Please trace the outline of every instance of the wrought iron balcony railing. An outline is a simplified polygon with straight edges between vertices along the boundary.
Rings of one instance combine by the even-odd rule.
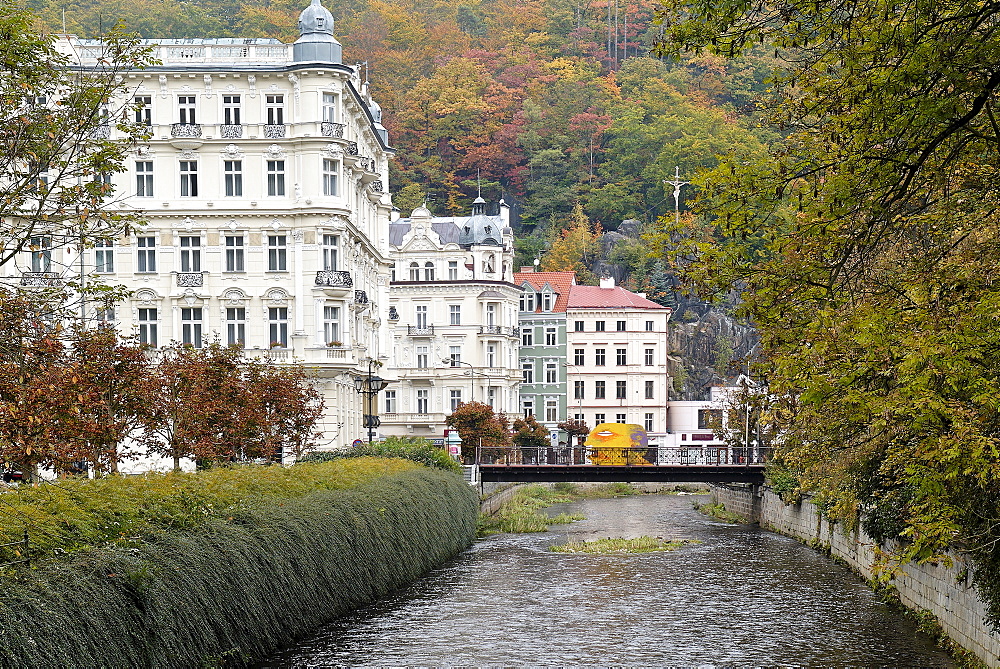
[[[224,124],[220,126],[220,137],[224,139],[238,139],[243,137],[243,125]]]
[[[204,275],[200,272],[178,272],[176,276],[176,285],[179,287],[202,287],[204,284]]]
[[[284,138],[286,135],[286,125],[268,125],[264,125],[264,137],[270,139]]]
[[[407,332],[408,336],[434,336],[434,325],[420,326],[407,325]]]
[[[322,286],[348,288],[353,287],[353,281],[350,273],[346,271],[321,270],[316,273],[315,285]]]
[[[519,328],[509,326],[487,325],[481,325],[478,333],[482,334],[515,337],[520,335]]]
[[[365,305],[369,304],[369,300],[367,295],[364,290],[355,290],[355,295],[354,302],[357,304]]]
[[[369,187],[372,192],[378,193],[382,193],[384,189],[383,181],[377,180],[371,183]]]
[[[348,143],[345,151],[347,155],[354,156],[358,156],[358,146],[357,142],[352,141]]]
[[[389,313],[388,318],[392,321],[399,321],[399,316],[398,311],[395,306],[389,306]]]
[[[321,135],[325,137],[343,138],[344,132],[344,124],[325,121],[321,123]]]
[[[200,138],[202,135],[202,126],[198,124],[175,123],[171,125],[171,136],[175,138]]]
[[[23,272],[20,281],[20,286],[31,287],[51,287],[61,285],[61,280],[57,274],[50,272]]]

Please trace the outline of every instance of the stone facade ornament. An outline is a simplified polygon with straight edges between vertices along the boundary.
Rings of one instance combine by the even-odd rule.
[[[252,98],[257,98],[256,75],[248,75],[247,79],[250,90],[249,96]]]
[[[229,144],[223,149],[222,153],[224,157],[233,160],[242,158],[243,154],[241,150],[237,145],[233,144]]]

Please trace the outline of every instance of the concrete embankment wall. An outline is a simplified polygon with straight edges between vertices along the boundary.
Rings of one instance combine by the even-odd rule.
[[[1000,635],[993,633],[984,621],[985,607],[972,586],[967,566],[960,557],[953,556],[953,565],[905,565],[892,583],[902,603],[910,609],[929,611],[936,617],[945,632],[953,641],[976,655],[991,667],[1000,667]],[[871,581],[876,543],[860,529],[844,533],[844,527],[824,519],[815,506],[807,500],[797,504],[785,504],[778,495],[765,488],[746,486],[712,486],[713,496],[730,511],[741,515],[765,528],[797,539],[828,551]]]

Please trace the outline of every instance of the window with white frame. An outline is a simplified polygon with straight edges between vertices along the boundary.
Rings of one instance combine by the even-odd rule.
[[[435,281],[435,266],[433,262],[426,262],[424,268],[424,281]]]
[[[225,235],[225,266],[227,272],[245,272],[244,244],[244,239],[243,235]]]
[[[180,272],[201,272],[200,253],[200,236],[182,236],[179,238],[180,246]]]
[[[450,392],[450,409],[453,413],[462,403],[462,393],[461,389],[452,389]]]
[[[557,330],[555,326],[547,326],[545,329],[545,346],[555,346],[557,343]]]
[[[525,312],[534,312],[534,296],[535,294],[529,286],[522,294],[520,298],[520,311]]]
[[[324,158],[322,166],[322,176],[323,194],[326,196],[338,196],[338,179],[339,165],[338,161]]]
[[[556,383],[558,380],[557,363],[554,361],[545,361],[545,383]]]
[[[646,321],[645,322],[645,330],[648,331],[654,331],[654,321],[648,320]]]
[[[603,321],[595,321],[595,332],[601,332],[605,331],[605,321],[601,320]]]
[[[266,167],[267,189],[267,196],[285,196],[285,160],[266,160]]]
[[[623,380],[617,380],[616,383],[616,399],[626,399],[627,385],[627,381]]]
[[[34,236],[29,239],[30,251],[30,257],[31,271],[37,273],[49,272],[51,269],[51,237],[47,236]]]
[[[246,342],[246,309],[243,307],[226,307],[226,338],[228,346],[244,347]]]
[[[648,432],[652,432],[654,429],[654,414],[646,412],[644,416],[644,429]]]
[[[178,96],[178,115],[179,123],[185,125],[192,125],[196,123],[196,117],[195,113],[196,107],[196,96]]]
[[[429,346],[424,345],[416,347],[416,366],[419,368],[425,369],[429,367]]]
[[[581,366],[585,364],[585,349],[581,348],[575,348],[574,351],[574,365]]]
[[[180,195],[183,197],[198,197],[198,165],[197,161],[180,161]]]
[[[524,398],[521,405],[522,407],[522,413],[525,418],[534,415],[534,398]]]
[[[553,301],[553,295],[547,291],[542,294],[542,310],[549,313],[552,309]]]
[[[488,303],[486,306],[486,325],[491,327],[496,325],[496,318],[497,308],[496,304],[492,303]]]
[[[135,96],[133,101],[135,106],[134,115],[135,123],[146,126],[151,126],[152,96]]]
[[[545,400],[545,422],[554,422],[558,420],[558,399],[556,398],[547,397]]]
[[[654,366],[654,348],[646,348],[644,351],[644,364],[647,366]]]
[[[487,403],[495,412],[498,408],[498,388],[494,386],[489,386],[487,389]]]
[[[153,236],[142,236],[136,238],[137,246],[137,261],[136,268],[138,273],[151,273],[156,272],[156,238]]]
[[[416,391],[416,408],[418,414],[429,414],[429,390],[425,389],[420,389]]]
[[[574,399],[585,399],[585,381],[581,380],[575,380],[574,383]]]
[[[449,305],[450,325],[461,325],[461,305]]]
[[[202,319],[203,311],[202,307],[185,307],[181,309],[181,325],[182,343],[198,348],[202,348],[202,329],[203,323]]]
[[[241,125],[241,99],[240,95],[223,95],[223,125]]]
[[[154,193],[153,188],[153,161],[135,161],[136,179],[136,197],[153,197]]]
[[[139,343],[153,347],[157,347],[157,332],[158,310],[155,308],[138,308],[138,327]]]
[[[645,391],[644,395],[645,399],[654,399],[654,380],[645,380]]]
[[[584,332],[584,321],[576,320],[578,321],[574,321],[574,331],[577,332]]]
[[[95,255],[95,271],[98,273],[112,273],[115,271],[114,254],[114,241],[109,239],[100,239],[95,242],[94,257]]]
[[[606,399],[606,382],[603,380],[596,380],[595,383],[595,399]]]
[[[327,271],[334,271],[338,269],[339,255],[339,236],[332,234],[324,234],[322,238],[323,244],[322,250],[323,260],[323,269]]]
[[[243,193],[242,166],[242,160],[224,160],[224,186],[225,196],[230,197],[241,197]]]
[[[616,322],[616,331],[622,332],[626,331],[626,321],[622,320],[620,320]]]
[[[287,250],[286,235],[268,235],[268,271],[287,271]]]
[[[457,261],[448,261],[448,280],[458,280],[458,265]]]
[[[428,326],[428,305],[415,305],[416,327],[420,329],[426,329]]]
[[[458,367],[461,362],[461,346],[449,346],[449,358],[451,367]]]
[[[521,331],[521,346],[533,346],[534,327],[524,327]]]
[[[325,305],[323,310],[324,330],[325,342],[329,345],[338,345],[334,342],[342,343],[341,334],[341,309],[339,306]]]
[[[616,364],[619,366],[623,366],[627,365],[627,348],[616,348]]]
[[[332,123],[336,122],[338,106],[336,94],[323,92],[322,97],[322,121]]]
[[[487,344],[486,351],[486,362],[488,367],[496,367],[496,356],[497,352],[496,345],[492,343]]]
[[[530,360],[526,360],[521,362],[522,374],[522,382],[525,384],[534,384],[534,361]]]
[[[595,351],[595,366],[604,366],[606,361],[606,350],[603,348],[596,348]]]
[[[95,315],[98,322],[112,324],[116,319],[115,309],[112,307],[105,307],[96,309]]]
[[[409,272],[408,276],[410,281],[419,281],[419,272],[420,274],[419,264],[416,262],[411,262],[409,266]]]
[[[601,424],[605,422],[605,414],[603,413],[596,413],[595,416],[595,426]]]
[[[390,281],[394,283],[397,279],[396,278],[396,266],[395,262],[394,262],[390,264]]]
[[[266,118],[266,125],[284,125],[284,96],[279,94],[268,94],[265,96]]]
[[[627,415],[623,413],[618,413],[617,415],[616,413],[616,418],[615,422],[618,423],[626,423],[627,419]]]
[[[287,307],[268,307],[268,314],[269,340],[271,347],[282,348],[287,348],[288,344],[288,311]]]
[[[397,391],[393,390],[386,390],[384,394],[385,405],[385,413],[397,413]]]

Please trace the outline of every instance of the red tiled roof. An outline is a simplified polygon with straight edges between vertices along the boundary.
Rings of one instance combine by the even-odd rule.
[[[566,310],[571,290],[575,288],[575,272],[514,272],[514,283],[520,287],[526,282],[539,291],[547,284],[559,294],[553,307],[553,312],[565,312]],[[541,305],[536,305],[536,310],[541,310]]]
[[[669,308],[651,301],[637,294],[617,286],[610,288],[602,288],[598,286],[574,285],[571,289],[567,308],[629,308],[652,309],[669,309]]]

